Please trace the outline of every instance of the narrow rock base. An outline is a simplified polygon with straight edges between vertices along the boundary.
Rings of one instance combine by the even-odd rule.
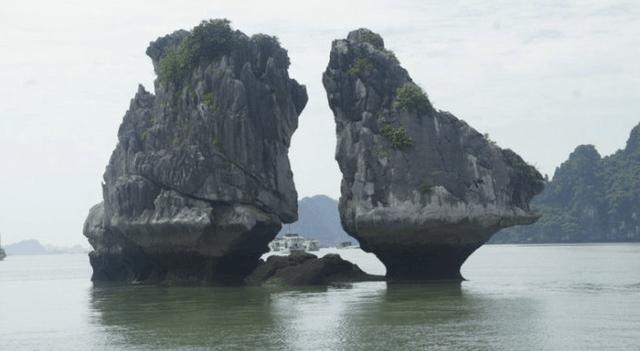
[[[379,249],[374,252],[387,268],[387,273],[386,277],[391,281],[404,281],[449,280],[463,280],[460,270],[461,266],[474,251],[482,245],[480,244],[457,246],[437,245],[425,247],[414,247],[410,249],[399,250]]]

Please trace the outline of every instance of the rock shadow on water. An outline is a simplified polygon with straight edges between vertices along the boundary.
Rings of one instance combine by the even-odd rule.
[[[447,282],[386,284],[383,292],[378,299],[371,300],[368,305],[362,305],[358,314],[354,314],[343,324],[352,327],[351,331],[347,333],[350,337],[350,343],[358,346],[349,349],[363,350],[380,349],[380,345],[387,345],[396,349],[475,349],[481,350],[500,349],[518,349],[522,345],[536,345],[536,335],[544,335],[544,326],[539,324],[535,316],[539,314],[540,306],[532,299],[480,292],[460,282],[449,281]],[[498,348],[496,340],[502,340]],[[393,345],[389,344],[389,339],[393,339]]]
[[[327,345],[316,333],[318,326],[326,328],[338,326],[333,321],[344,317],[346,313],[355,311],[346,307],[358,293],[358,284],[342,285],[338,288],[325,286],[269,287],[199,287],[101,284],[90,289],[89,300],[91,323],[104,337],[95,341],[98,347],[108,347],[112,349],[209,349],[276,350],[289,349],[293,346],[316,345]],[[295,335],[316,336],[314,341],[294,337]],[[379,288],[384,286],[384,282],[375,282]]]
[[[272,327],[274,323],[270,311],[271,295],[265,289],[251,288],[122,286],[102,286],[91,289],[89,302],[92,313],[92,324],[106,335],[103,346],[118,349],[142,348],[161,349],[202,348],[233,348],[241,345],[248,348],[275,348],[278,340],[271,340],[263,336],[273,333]]]

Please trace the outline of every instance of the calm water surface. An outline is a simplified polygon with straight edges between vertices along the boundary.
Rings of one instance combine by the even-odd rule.
[[[640,350],[640,244],[600,245],[485,246],[473,255],[463,267],[463,274],[469,280],[459,284],[433,284],[399,285],[381,282],[353,284],[347,287],[320,289],[274,290],[255,288],[193,288],[130,286],[93,287],[89,280],[91,272],[86,255],[14,256],[0,263],[0,350],[163,350],[167,349],[260,350],[394,350],[408,349],[451,350]],[[382,274],[385,268],[374,257],[359,250],[339,250],[342,256],[355,262],[368,272]]]

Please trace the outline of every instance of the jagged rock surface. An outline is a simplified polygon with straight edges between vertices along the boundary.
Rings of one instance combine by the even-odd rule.
[[[328,254],[320,258],[312,254],[306,253],[297,253],[286,256],[270,256],[265,262],[261,263],[251,275],[247,277],[246,282],[249,285],[280,287],[292,286],[328,285],[336,283],[344,283],[383,280],[383,276],[378,276],[370,275],[364,272],[356,265],[350,262],[343,260],[338,254]]]
[[[159,281],[239,283],[257,266],[261,254],[268,250],[267,245],[284,224],[297,220],[297,196],[288,157],[288,148],[300,114],[307,101],[306,89],[288,76],[289,59],[286,50],[280,46],[276,38],[264,35],[247,36],[239,31],[231,29],[226,21],[209,21],[201,24],[224,36],[201,35],[198,40],[206,43],[213,42],[217,51],[187,65],[168,66],[163,60],[176,53],[195,31],[178,31],[152,42],[147,51],[159,76],[155,83],[155,96],[140,86],[119,129],[118,142],[104,174],[103,202],[92,208],[84,226],[84,233],[95,250],[89,254],[95,281]],[[162,78],[165,72],[175,73],[172,79]]]
[[[335,119],[337,134],[336,159],[343,174],[339,207],[343,228],[358,240],[364,250],[376,254],[387,267],[387,276],[393,279],[461,279],[459,269],[466,258],[501,228],[534,222],[539,216],[529,209],[529,200],[543,189],[543,177],[511,150],[500,148],[474,129],[448,112],[436,110],[402,67],[392,52],[386,49],[380,36],[366,29],[350,32],[347,39],[333,41],[328,68],[322,78]]]

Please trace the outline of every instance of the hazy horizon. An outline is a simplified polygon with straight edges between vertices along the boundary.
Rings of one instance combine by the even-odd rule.
[[[425,90],[437,109],[450,111],[482,133],[488,133],[501,147],[510,148],[548,175],[580,144],[594,144],[602,155],[609,155],[624,146],[631,128],[640,122],[640,37],[640,3],[632,1],[565,1],[511,2],[507,1],[457,2],[412,1],[312,1],[303,3],[291,1],[252,2],[192,1],[157,1],[151,5],[136,1],[99,2],[74,0],[63,2],[13,1],[0,12],[0,48],[0,75],[2,79],[0,113],[0,155],[5,169],[0,174],[0,233],[5,244],[32,238],[51,245],[88,245],[81,228],[90,207],[101,200],[102,174],[117,140],[117,129],[139,83],[153,92],[154,72],[145,51],[149,42],[178,29],[190,29],[205,18],[229,18],[233,26],[249,35],[261,32],[277,36],[291,57],[290,76],[307,86],[310,101],[302,114],[289,152],[299,197],[323,194],[338,199],[341,175],[334,159],[335,139],[334,122],[320,78],[327,64],[331,40],[345,37],[350,30],[365,26],[379,33],[407,70]]]

